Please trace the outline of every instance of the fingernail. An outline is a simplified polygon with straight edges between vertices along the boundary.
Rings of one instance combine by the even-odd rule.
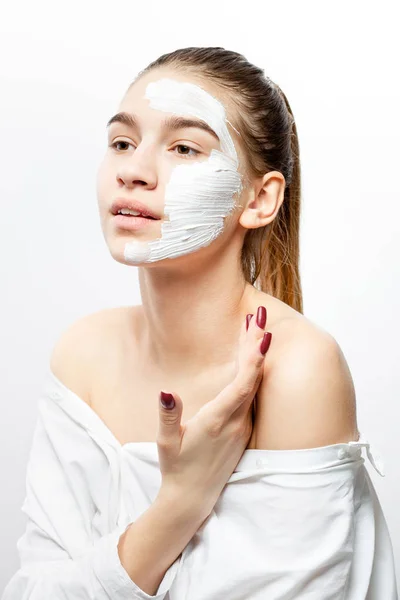
[[[259,306],[257,312],[257,324],[262,330],[265,327],[267,314],[266,309],[264,306]]]
[[[246,330],[247,332],[252,316],[254,315],[252,314],[247,314],[246,317]]]
[[[170,393],[166,393],[162,391],[160,393],[160,401],[162,405],[165,409],[172,409],[175,407],[175,403],[174,396]]]
[[[265,355],[270,345],[271,340],[272,336],[272,333],[268,332],[265,332],[260,346],[260,351],[262,355]]]

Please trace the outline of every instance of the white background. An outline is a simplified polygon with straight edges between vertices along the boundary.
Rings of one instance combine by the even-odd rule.
[[[77,318],[105,307],[141,303],[136,270],[112,260],[101,233],[95,190],[96,171],[106,149],[106,125],[136,73],[161,54],[186,46],[221,46],[242,53],[282,87],[293,109],[299,134],[303,181],[303,210],[301,230],[301,266],[305,316],[330,332],[340,344],[351,369],[357,393],[359,428],[384,457],[387,477],[381,479],[367,462],[390,528],[400,581],[399,376],[399,216],[399,21],[396,2],[249,1],[131,2],[70,1],[66,3],[37,1],[3,4],[0,11],[0,45],[1,217],[0,221],[1,283],[1,387],[0,454],[1,484],[0,592],[18,567],[16,544],[26,522],[20,509],[25,495],[25,472],[42,382],[52,347],[62,331]]]

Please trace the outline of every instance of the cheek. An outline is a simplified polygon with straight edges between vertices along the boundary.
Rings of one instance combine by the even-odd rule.
[[[97,196],[99,204],[108,203],[110,200],[111,195],[115,192],[116,182],[116,171],[112,164],[111,165],[110,159],[106,156],[99,165],[96,176],[96,188]]]
[[[165,199],[166,203],[166,210],[181,210],[185,208],[197,216],[201,214],[212,214],[217,218],[223,217],[230,213],[235,207],[240,176],[236,170],[219,154],[211,156],[209,160],[200,162],[190,165],[179,165],[172,171],[170,179],[166,187]]]
[[[175,190],[185,196],[186,203],[196,203],[197,207],[199,199],[203,199],[204,202],[209,201],[213,198],[216,203],[218,200],[218,191],[225,183],[223,174],[212,172],[202,172],[200,169],[191,171],[184,172],[182,177],[182,172],[171,175],[168,184],[175,186]]]
[[[98,192],[101,192],[101,190],[104,186],[106,184],[107,174],[107,162],[105,158],[104,158],[100,164],[97,171],[96,181],[96,185]]]

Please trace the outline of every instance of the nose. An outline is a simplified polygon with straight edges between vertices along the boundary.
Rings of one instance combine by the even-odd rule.
[[[121,182],[127,187],[131,187],[137,184],[151,188],[157,187],[157,161],[155,153],[150,147],[145,148],[142,144],[134,150],[133,154],[122,156],[118,165],[116,177],[119,184]]]

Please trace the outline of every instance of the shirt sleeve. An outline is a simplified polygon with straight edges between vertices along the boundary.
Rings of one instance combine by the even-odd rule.
[[[341,444],[323,448],[294,451],[273,451],[249,450],[242,458],[206,522],[185,550],[178,580],[189,598],[196,597],[196,589],[201,586],[205,598],[214,597],[255,600],[329,600],[365,598],[396,600],[391,544],[386,527],[380,518],[381,508],[371,493],[371,482],[358,446]],[[387,567],[374,564],[378,534],[381,539],[380,550],[387,561]],[[382,595],[367,595],[373,575]],[[185,567],[187,563],[191,565],[190,573]]]
[[[152,600],[163,600],[176,574],[179,558],[167,570],[155,596],[151,596],[134,583],[120,562],[118,551],[119,538],[133,520],[120,506],[120,458],[114,448],[102,447],[74,422],[52,401],[43,396],[39,404],[39,414],[33,436],[26,474],[26,496],[21,509],[28,517],[25,531],[16,544],[21,566],[8,583],[3,593],[2,600]]]

